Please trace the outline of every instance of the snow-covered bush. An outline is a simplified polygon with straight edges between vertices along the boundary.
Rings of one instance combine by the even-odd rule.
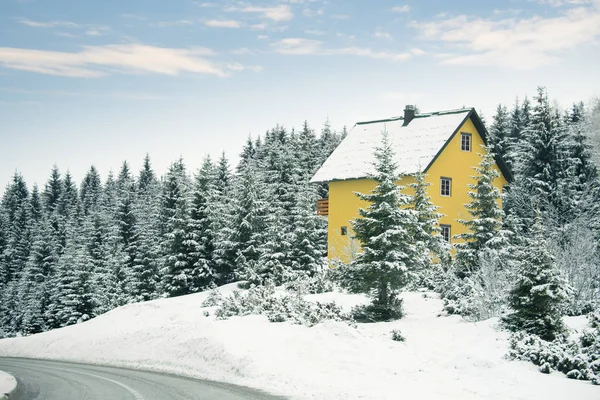
[[[296,279],[287,283],[286,285],[286,289],[294,291],[301,294],[319,294],[334,291],[338,286],[335,281],[334,273],[333,269],[326,267],[326,268],[315,273],[314,276],[301,275]]]
[[[551,342],[545,341],[538,336],[520,332],[513,334],[510,339],[510,345],[509,358],[530,361],[540,367],[540,372],[549,373],[555,370],[562,372],[570,379],[589,380],[594,384],[600,384],[600,326],[596,324],[593,330],[584,332],[577,340],[570,340],[560,337]],[[591,327],[598,316],[591,314],[589,319]]]
[[[334,320],[339,321],[347,319],[340,307],[333,303],[309,302],[297,293],[277,293],[272,285],[251,287],[246,293],[236,290],[229,296],[224,298],[222,304],[216,311],[216,317],[220,319],[226,319],[233,316],[256,315],[265,315],[272,322],[283,322],[287,321],[297,324],[313,326],[325,320]]]
[[[391,331],[392,336],[392,340],[396,341],[405,342],[406,340],[405,336],[403,335],[399,329],[395,329]]]
[[[477,321],[499,316],[507,309],[507,297],[512,279],[511,274],[510,262],[504,254],[492,249],[483,249],[479,256],[479,269],[468,277],[461,279],[457,277],[455,271],[451,270],[444,275],[443,282],[439,287],[444,303],[444,310],[450,314],[462,315],[468,319]]]
[[[570,288],[568,295],[566,312],[570,315],[584,315],[600,306],[600,254],[597,244],[596,232],[589,227],[590,221],[579,218],[562,227],[551,227],[548,231],[553,232],[548,242],[548,248],[555,258],[558,266],[569,283]]]
[[[390,300],[388,304],[379,304],[375,302],[353,307],[350,313],[351,317],[355,322],[370,323],[395,320],[400,319],[404,316],[403,301],[401,298],[395,297]]]
[[[211,290],[208,296],[204,301],[202,304],[202,307],[211,307],[220,305],[223,301],[223,297],[219,290],[218,289],[215,289]]]

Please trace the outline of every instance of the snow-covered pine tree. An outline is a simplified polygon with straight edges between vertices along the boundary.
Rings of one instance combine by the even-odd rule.
[[[539,86],[534,106],[530,124],[525,127],[522,139],[517,147],[515,172],[524,177],[529,193],[539,204],[543,213],[550,207],[558,210],[562,209],[561,201],[562,193],[560,181],[565,178],[568,159],[568,139],[564,127],[560,125],[560,121],[549,102],[545,88]],[[558,215],[561,219],[567,217]]]
[[[242,172],[251,161],[254,160],[256,153],[256,148],[255,143],[249,134],[246,144],[244,146],[240,155],[240,160],[236,168],[236,171],[238,174]]]
[[[517,251],[518,268],[517,281],[510,293],[509,302],[512,312],[503,318],[503,322],[509,329],[516,331],[520,330],[540,336],[544,340],[551,341],[566,330],[562,320],[562,308],[566,299],[567,283],[557,267],[554,257],[549,253],[544,236],[540,213],[538,213],[533,234]]]
[[[164,291],[171,297],[188,294],[194,292],[193,267],[190,261],[190,249],[186,244],[189,213],[189,184],[185,166],[181,158],[170,166],[163,182],[161,215],[162,215],[164,234],[163,245],[166,256],[162,273]]]
[[[489,133],[490,138],[489,141],[495,153],[505,160],[509,159],[512,151],[511,130],[511,122],[509,113],[507,107],[500,104],[497,108],[493,120]]]
[[[136,250],[127,284],[127,290],[131,301],[147,301],[158,297],[159,293],[158,287],[160,280],[159,269],[161,253],[161,241],[159,233],[160,221],[156,217],[159,213],[160,191],[159,184],[151,164],[150,158],[147,154],[144,159],[143,166],[137,178],[137,185],[136,200],[133,210],[136,222],[137,232]]]
[[[60,326],[70,325],[87,320],[95,315],[95,309],[93,299],[91,265],[87,256],[81,234],[81,229],[72,220],[67,227],[67,237],[65,250],[58,262],[56,277],[54,281],[50,300],[54,307],[48,310],[53,314]]]
[[[327,241],[326,222],[318,216],[316,211],[317,189],[306,181],[301,186],[298,192],[298,199],[294,208],[294,219],[296,222],[292,241],[292,268],[295,274],[300,276],[311,277],[324,268],[327,249]]]
[[[186,240],[186,244],[190,249],[190,262],[193,267],[194,291],[204,290],[214,285],[218,281],[215,251],[215,242],[219,227],[219,218],[217,214],[216,202],[218,201],[218,194],[215,184],[215,167],[209,157],[205,157],[202,166],[196,175],[192,189],[192,195]]]
[[[59,200],[61,196],[63,186],[62,179],[58,167],[54,164],[50,177],[45,185],[42,195],[44,207],[48,214],[52,213],[58,206]]]
[[[269,196],[267,189],[254,163],[250,163],[242,172],[234,187],[231,218],[219,235],[218,249],[217,250],[222,263],[233,266],[233,272],[236,279],[249,281],[255,283],[260,283],[260,278],[258,274],[258,261],[264,251],[264,247],[266,239],[267,218],[267,200]]]
[[[296,153],[298,170],[301,179],[310,179],[320,165],[320,157],[317,138],[313,129],[309,126],[307,121],[305,121],[302,130],[299,132],[297,142],[297,149]]]
[[[93,165],[83,179],[80,189],[80,202],[82,213],[82,215],[86,216],[91,212],[93,212],[98,207],[98,203],[101,197],[102,191],[102,184],[100,175],[95,167]]]
[[[427,193],[428,187],[430,184],[426,182],[424,173],[419,172],[414,175],[414,182],[407,185],[413,189],[413,195],[409,207],[416,212],[417,220],[414,235],[415,244],[425,248],[419,250],[428,253],[428,257],[422,258],[428,261],[415,270],[415,279],[421,284],[427,284],[422,280],[429,275],[433,262],[444,263],[448,263],[450,256],[448,244],[441,235],[441,229],[439,225],[439,218],[443,217],[438,211],[439,207],[434,205]]]
[[[19,296],[21,304],[22,320],[21,332],[27,335],[41,332],[49,328],[46,322],[46,310],[50,303],[51,283],[55,277],[58,258],[56,251],[57,247],[54,242],[55,238],[48,218],[43,218],[34,229],[32,246],[30,256],[20,280],[19,287]]]
[[[478,175],[472,177],[477,182],[469,185],[468,195],[471,199],[470,203],[465,205],[472,218],[458,221],[467,228],[467,232],[454,237],[465,242],[455,244],[456,249],[455,270],[460,279],[471,275],[479,269],[479,255],[484,248],[493,249],[501,249],[507,242],[507,232],[502,230],[502,219],[504,214],[499,204],[500,198],[500,191],[494,184],[494,180],[500,175],[496,168],[494,155],[489,147],[486,147],[480,163],[474,168]]]
[[[412,197],[403,193],[403,187],[396,185],[400,177],[394,159],[394,153],[387,132],[383,132],[381,145],[375,149],[375,173],[369,175],[377,184],[370,194],[356,194],[363,200],[369,203],[368,208],[359,210],[360,217],[352,221],[353,230],[363,249],[351,264],[348,271],[353,288],[373,295],[373,320],[389,320],[399,316],[398,308],[400,304],[397,298],[398,291],[406,285],[410,272],[420,265],[423,261],[412,236],[416,229],[417,221],[416,211],[408,208]]]

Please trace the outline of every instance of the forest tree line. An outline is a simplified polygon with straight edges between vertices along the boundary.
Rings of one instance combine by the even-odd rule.
[[[224,154],[216,162],[206,157],[198,170],[190,174],[182,159],[173,162],[166,173],[158,178],[147,155],[140,172],[134,173],[125,161],[115,177],[111,172],[104,181],[95,167],[91,166],[79,186],[68,172],[62,174],[55,165],[43,188],[29,187],[21,174],[15,173],[0,201],[0,336],[26,335],[72,324],[94,317],[124,304],[192,293],[238,280],[260,283],[269,280],[276,284],[302,276],[310,276],[323,267],[323,258],[326,254],[326,222],[315,214],[316,198],[327,195],[327,186],[311,185],[307,182],[346,134],[345,128],[339,133],[332,130],[327,122],[318,136],[306,122],[299,132],[278,126],[254,140],[249,137],[234,172]]]
[[[319,273],[326,253],[326,222],[315,214],[316,199],[327,196],[327,185],[310,185],[307,181],[346,135],[346,130],[336,134],[326,123],[319,136],[305,123],[301,131],[290,131],[278,126],[255,140],[249,139],[242,151],[239,163],[233,173],[225,156],[214,162],[207,157],[199,170],[190,175],[181,159],[174,162],[163,177],[158,178],[147,157],[141,171],[135,175],[125,162],[118,174],[102,181],[97,170],[92,166],[78,187],[70,175],[54,168],[42,190],[29,187],[17,172],[0,201],[0,335],[8,336],[34,333],[83,321],[127,303],[197,292],[240,279],[259,284],[270,282],[277,285]],[[507,284],[516,281],[515,258],[510,255],[528,247],[542,224],[545,242],[542,247],[551,253],[566,280],[565,289],[568,294],[567,314],[580,314],[598,308],[600,295],[600,184],[598,172],[600,143],[600,102],[578,103],[564,111],[550,102],[544,87],[531,99],[517,100],[510,109],[500,104],[488,127],[490,148],[505,159],[514,177],[503,199],[503,210],[485,210],[495,204],[493,189],[473,208],[473,221],[463,221],[470,231],[465,244],[457,246],[457,258],[442,269],[450,268],[458,283],[436,286],[434,274],[446,273],[434,268],[421,275],[418,284],[438,288],[448,300],[455,300],[454,311],[461,314],[493,312],[496,305],[505,305]],[[437,234],[435,208],[427,207],[420,216],[426,216],[419,242],[425,243]],[[431,240],[431,247],[438,247],[439,240]],[[491,171],[489,164],[478,171]],[[405,202],[419,202],[418,197]]]

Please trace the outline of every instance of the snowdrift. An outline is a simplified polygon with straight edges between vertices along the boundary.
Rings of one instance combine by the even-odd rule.
[[[360,399],[395,400],[399,398],[438,400],[446,399],[549,400],[571,398],[582,400],[600,399],[600,389],[587,382],[567,380],[560,372],[544,376],[530,363],[509,361],[504,357],[508,349],[508,334],[495,329],[495,319],[473,324],[456,317],[438,316],[443,304],[434,294],[404,293],[406,318],[392,323],[363,324],[353,327],[341,322],[326,322],[311,328],[285,323],[269,323],[264,316],[237,317],[224,321],[214,320],[214,308],[203,308],[202,303],[208,296],[207,292],[170,299],[164,299],[124,306],[84,323],[28,337],[0,340],[0,356],[40,358],[146,369],[238,384],[261,389],[293,399],[346,400]],[[346,309],[366,300],[361,296],[336,293],[306,296],[314,300],[329,301],[334,300]],[[407,342],[393,342],[390,332],[399,328]],[[228,285],[219,289],[226,296],[236,285]]]

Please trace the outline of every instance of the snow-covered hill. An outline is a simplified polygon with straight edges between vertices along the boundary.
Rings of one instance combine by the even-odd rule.
[[[479,323],[466,322],[457,317],[438,317],[443,303],[432,294],[404,293],[406,317],[397,322],[360,325],[356,328],[340,322],[327,322],[311,328],[285,323],[271,323],[261,316],[238,317],[219,322],[212,317],[214,309],[200,307],[208,293],[201,293],[172,299],[164,299],[121,307],[88,322],[24,338],[0,340],[0,356],[34,357],[150,369],[246,385],[289,396],[293,399],[345,400],[360,399],[436,399],[561,400],[568,398],[583,400],[599,399],[600,389],[587,382],[569,380],[559,373],[543,376],[532,364],[508,361],[504,357],[508,349],[507,334],[494,329],[495,319]],[[334,300],[346,308],[366,300],[361,296],[333,293],[308,296],[312,299]],[[391,329],[400,329],[406,338],[406,342],[391,341]],[[231,292],[236,286],[229,285],[220,289],[223,294]]]

